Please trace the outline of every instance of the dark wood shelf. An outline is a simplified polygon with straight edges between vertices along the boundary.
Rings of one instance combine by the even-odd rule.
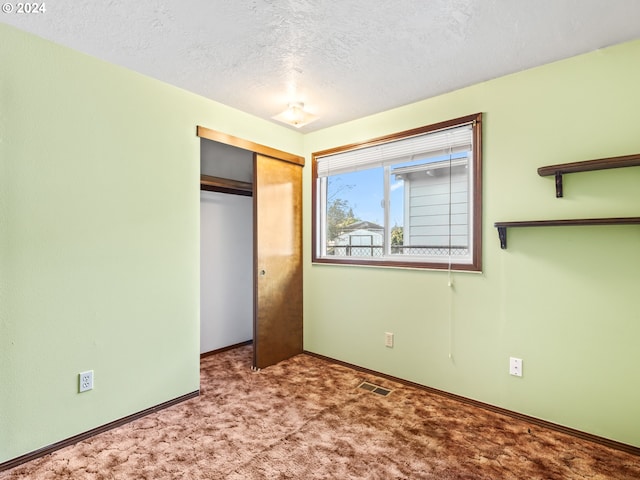
[[[537,171],[540,176],[555,176],[556,180],[556,197],[559,198],[563,196],[563,184],[562,175],[568,173],[572,173],[608,169],[629,167],[636,166],[640,166],[640,154],[634,154],[625,156],[613,157],[553,165],[540,167]]]
[[[207,175],[201,175],[200,184],[201,190],[213,191],[217,192],[248,196],[252,196],[253,188],[252,184],[248,182],[245,182]]]
[[[548,220],[527,221],[495,222],[494,226],[497,228],[502,250],[507,248],[507,228],[514,227],[532,227],[555,226],[583,226],[606,225],[625,225],[640,224],[640,217],[623,217],[619,218],[604,218],[582,219]]]

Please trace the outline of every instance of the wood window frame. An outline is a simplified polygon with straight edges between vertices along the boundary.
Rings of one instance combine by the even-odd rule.
[[[312,153],[312,263],[319,264],[353,265],[387,267],[445,270],[480,272],[482,268],[482,214],[483,210],[482,201],[482,112],[383,136],[357,143],[350,144]],[[371,260],[364,257],[340,257],[332,258],[320,255],[319,228],[320,219],[319,202],[318,159],[325,156],[347,151],[378,145],[410,137],[438,131],[458,126],[471,123],[473,143],[472,149],[473,155],[473,169],[474,175],[471,180],[473,188],[472,206],[473,220],[470,226],[470,233],[472,237],[471,263],[450,263],[450,261],[436,262],[404,261],[400,258],[394,259]]]

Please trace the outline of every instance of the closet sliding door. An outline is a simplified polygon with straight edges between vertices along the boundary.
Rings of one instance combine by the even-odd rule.
[[[256,154],[254,166],[254,239],[256,276],[255,280],[254,321],[254,367],[261,368],[271,365],[302,352],[303,339],[302,322],[302,169],[300,165]]]

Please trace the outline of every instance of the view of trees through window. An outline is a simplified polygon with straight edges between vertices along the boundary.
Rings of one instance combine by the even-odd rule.
[[[468,251],[469,225],[469,198],[467,153],[446,157],[440,156],[410,161],[389,166],[331,176],[327,180],[326,226],[327,230],[327,255],[380,257],[386,254],[385,245],[390,244],[389,255],[466,255]],[[407,232],[405,243],[405,225]]]
[[[316,226],[315,259],[340,262],[341,258],[350,263],[366,263],[370,261],[386,264],[397,262],[416,264],[449,264],[466,265],[475,263],[474,236],[477,231],[474,216],[479,216],[480,207],[474,204],[474,191],[479,185],[477,173],[480,163],[475,157],[480,154],[473,144],[472,134],[475,123],[467,122],[463,125],[379,144],[370,147],[329,154],[316,160],[316,207],[314,211]]]

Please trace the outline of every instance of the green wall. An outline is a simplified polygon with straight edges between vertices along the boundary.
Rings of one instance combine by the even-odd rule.
[[[293,153],[302,154],[303,137],[299,134],[176,88],[42,40],[0,24],[0,315],[0,463],[101,425],[199,389],[199,141],[194,132],[198,124]],[[77,373],[90,369],[95,371],[95,390],[77,394]]]
[[[635,373],[640,362],[639,227],[584,227],[510,230],[508,251],[500,250],[493,221],[639,215],[640,167],[569,175],[565,180],[565,199],[555,199],[553,179],[538,177],[537,166],[640,152],[637,117],[640,106],[640,41],[633,42],[502,78],[305,136],[176,88],[0,25],[0,390],[0,463],[198,389],[199,327],[199,143],[194,130],[198,124],[292,153],[312,152],[477,112],[484,112],[484,273],[453,273],[453,289],[447,286],[447,272],[310,265],[311,191],[309,166],[305,167],[305,349],[640,447],[640,390]],[[77,372],[95,370],[95,390],[77,394]],[[524,376],[518,379],[507,374],[509,355],[524,358]],[[395,332],[395,348],[384,348],[384,331]]]
[[[508,250],[500,250],[494,221],[631,216],[640,216],[640,167],[566,175],[565,198],[555,199],[554,178],[537,176],[538,166],[636,153],[640,152],[638,117],[640,110],[640,40],[487,82],[305,136],[306,154],[477,112],[484,112],[483,274],[453,273],[453,289],[447,286],[447,272],[319,265],[310,264],[311,185],[310,168],[305,168],[305,348],[310,351],[632,445],[640,446],[640,384],[636,378],[640,361],[640,226],[510,229]],[[523,378],[508,375],[508,357],[523,358]],[[395,348],[384,348],[384,331],[395,333]]]

